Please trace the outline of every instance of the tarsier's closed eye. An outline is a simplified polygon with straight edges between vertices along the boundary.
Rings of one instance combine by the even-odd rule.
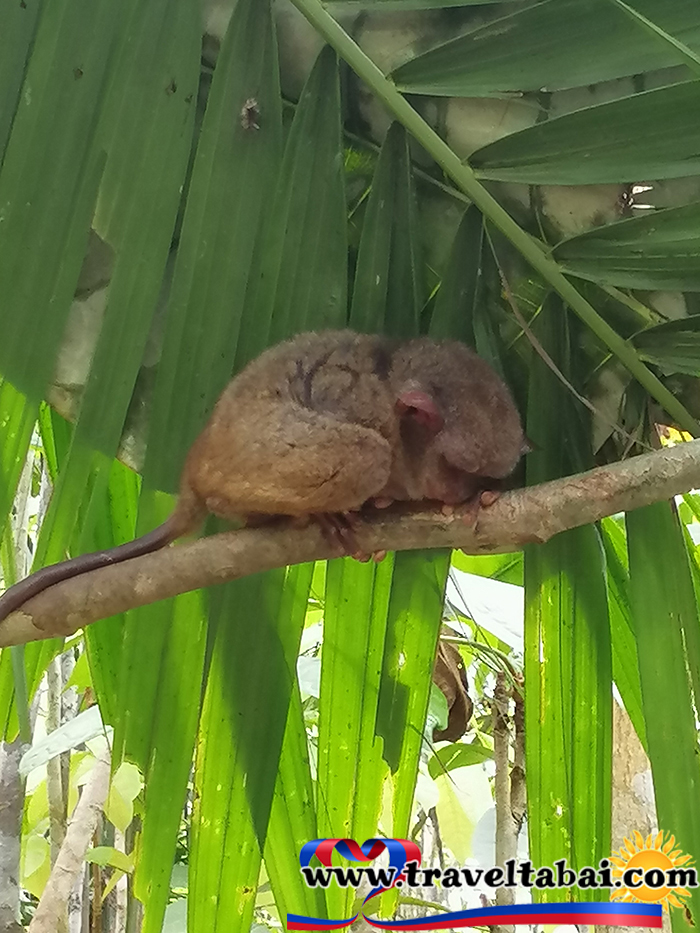
[[[436,434],[444,427],[444,420],[432,396],[422,390],[404,390],[399,396],[396,403],[396,409],[400,415],[410,417],[417,423],[424,427],[432,433]]]

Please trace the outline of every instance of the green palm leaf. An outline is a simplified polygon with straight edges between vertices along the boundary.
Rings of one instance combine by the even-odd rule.
[[[678,289],[686,291],[700,291],[700,252],[698,248],[700,216],[700,205],[693,203],[681,207],[658,211],[605,226],[562,242],[554,249],[554,255],[568,272],[604,285],[642,289]]]
[[[700,172],[700,129],[688,124],[688,114],[695,112],[700,104],[700,81],[691,81],[660,88],[580,110],[543,122],[497,141],[475,152],[469,162],[482,179],[558,185],[596,184],[682,177]]]

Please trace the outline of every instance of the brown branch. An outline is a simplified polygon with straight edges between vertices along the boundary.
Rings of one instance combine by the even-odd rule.
[[[22,818],[24,803],[24,785],[18,769],[21,757],[28,747],[19,737],[11,743],[4,742],[0,743],[0,932],[5,933],[23,933],[23,928],[17,920],[20,900],[19,887],[20,846],[22,837]]]
[[[505,674],[501,671],[497,675],[492,706],[493,740],[495,773],[494,778],[494,797],[496,816],[495,864],[504,867],[509,859],[515,859],[517,854],[517,834],[512,812],[509,756],[511,740],[510,735],[510,716],[509,711],[510,691],[507,686]],[[514,904],[515,889],[502,886],[496,890],[496,904],[501,906]],[[511,925],[496,924],[492,928],[492,933],[511,933],[515,928]]]
[[[402,514],[391,509],[371,515],[358,532],[359,545],[366,551],[458,547],[473,555],[513,551],[528,543],[542,543],[561,531],[594,522],[606,516],[664,500],[700,485],[700,441],[694,441],[551,482],[506,493],[491,507],[480,510],[476,524],[468,526],[459,510],[448,517],[433,509]],[[201,587],[219,584],[280,566],[337,556],[315,524],[300,529],[282,524],[215,535],[73,578],[42,592],[0,623],[0,647],[61,635],[68,635],[94,621]]]
[[[55,933],[61,917],[65,915],[70,894],[76,879],[84,863],[85,856],[108,794],[110,778],[110,750],[106,749],[98,756],[68,825],[63,843],[33,918],[28,929],[28,933]]]
[[[47,763],[47,774],[46,779],[49,816],[49,833],[52,867],[56,863],[65,839],[67,819],[68,788],[63,785],[60,756],[51,758]],[[47,733],[51,733],[61,726],[61,670],[58,658],[54,658],[49,664],[47,671],[47,710],[46,725]],[[67,912],[64,911],[56,921],[56,933],[67,933],[68,927]]]
[[[513,766],[511,770],[511,811],[515,826],[516,837],[521,831],[523,822],[525,818],[527,806],[525,771],[525,730],[523,688],[523,677],[519,674],[516,687],[513,691],[514,707],[513,717],[514,735],[514,747]]]

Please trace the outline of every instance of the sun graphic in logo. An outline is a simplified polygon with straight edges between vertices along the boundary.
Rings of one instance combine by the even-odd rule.
[[[614,866],[613,877],[620,886],[611,895],[612,900],[620,900],[662,904],[664,908],[684,906],[684,900],[690,897],[690,892],[682,885],[689,876],[687,869],[678,871],[690,861],[690,856],[684,854],[676,846],[675,837],[669,833],[666,838],[661,830],[654,838],[650,833],[645,840],[639,832],[635,830],[632,840],[624,839],[620,850],[611,856],[611,861]]]

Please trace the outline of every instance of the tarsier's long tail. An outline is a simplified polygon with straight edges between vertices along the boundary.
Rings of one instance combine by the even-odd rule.
[[[183,535],[195,530],[204,516],[204,510],[192,495],[184,494],[180,499],[174,511],[165,522],[150,532],[134,540],[110,549],[83,555],[46,567],[27,577],[7,590],[0,598],[0,622],[30,599],[55,584],[88,572],[132,559],[159,550]]]

